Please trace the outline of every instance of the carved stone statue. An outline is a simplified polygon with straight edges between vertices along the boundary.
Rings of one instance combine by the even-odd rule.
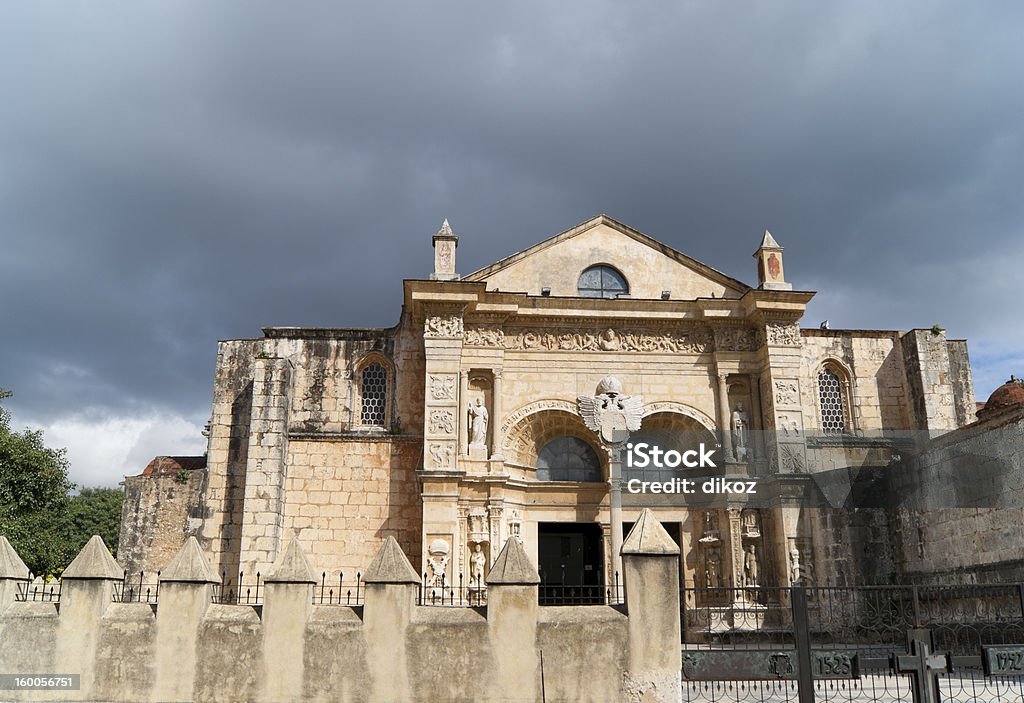
[[[744,558],[744,567],[745,585],[748,587],[756,587],[760,584],[758,583],[759,575],[759,570],[756,547],[753,543],[747,546]]]
[[[484,577],[486,558],[483,552],[481,544],[477,543],[470,558],[471,568],[471,586],[482,586],[484,582]]]
[[[731,423],[731,436],[735,458],[739,461],[746,461],[748,453],[748,422],[746,413],[744,411],[742,403],[740,403],[732,414]]]
[[[706,586],[709,588],[716,588],[720,586],[719,567],[719,561],[717,553],[712,552],[708,554],[706,564]]]
[[[435,539],[428,547],[428,558],[427,563],[428,567],[427,584],[436,595],[442,591],[446,582],[446,570],[450,556],[450,547],[447,541],[442,539]]]
[[[801,573],[800,554],[798,549],[794,546],[790,552],[790,572],[791,584],[797,584],[800,582],[802,574]]]
[[[612,443],[623,440],[615,434],[624,431],[634,432],[640,429],[643,409],[643,401],[641,397],[623,395],[621,381],[611,375],[601,380],[597,387],[595,396],[578,396],[577,401],[577,409],[587,427],[593,431],[598,431],[605,442]]]
[[[482,399],[478,398],[476,405],[470,405],[468,410],[470,418],[470,444],[482,446],[486,445],[487,437],[487,430],[489,417],[486,407],[484,407]]]

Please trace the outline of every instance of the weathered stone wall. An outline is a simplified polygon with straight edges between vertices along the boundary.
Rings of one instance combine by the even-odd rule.
[[[892,492],[898,503],[893,520],[899,551],[899,569],[905,578],[919,582],[1024,580],[1024,561],[1020,549],[1024,536],[1024,408],[1009,409],[934,440],[926,450],[892,475]]]
[[[125,494],[118,547],[118,560],[131,575],[140,572],[154,573],[167,565],[178,551],[186,538],[197,533],[202,519],[200,503],[201,492],[206,479],[206,469],[181,469],[172,473],[158,472],[125,478],[124,486]]]
[[[214,576],[195,541],[187,542],[165,574],[158,605],[110,602],[118,564],[95,550],[73,577],[65,577],[60,604],[15,602],[9,589],[0,588],[0,659],[6,672],[72,673],[81,675],[81,689],[57,694],[65,701],[230,701],[234,702],[349,701],[392,703],[396,701],[541,701],[542,679],[547,700],[665,703],[680,700],[680,622],[677,573],[670,538],[650,515],[642,535],[626,541],[623,552],[626,599],[624,606],[538,607],[537,575],[518,542],[510,539],[488,577],[488,605],[477,609],[417,606],[418,576],[392,540],[386,543],[368,569],[364,606],[313,605],[315,578],[298,544],[292,542],[268,576],[261,607],[212,603]],[[54,700],[54,692],[4,691],[9,700]],[[27,571],[14,554],[0,578],[0,586]],[[0,549],[11,549],[2,539]]]
[[[327,571],[329,580],[337,578],[339,570],[351,579],[367,565],[381,543],[387,536],[393,536],[408,556],[418,562],[420,551],[421,505],[416,475],[422,452],[422,442],[417,439],[385,437],[362,441],[291,441],[289,447],[283,525],[285,542],[296,537],[317,573]]]

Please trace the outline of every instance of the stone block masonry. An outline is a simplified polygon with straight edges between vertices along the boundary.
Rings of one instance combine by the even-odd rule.
[[[223,605],[212,602],[216,576],[192,536],[165,571],[158,604],[113,602],[112,593],[121,568],[95,537],[65,576],[61,603],[17,602],[12,584],[27,577],[27,570],[3,537],[0,541],[0,627],[0,658],[5,673],[81,675],[79,691],[0,691],[0,699],[16,701],[52,700],[106,702],[222,701],[266,703],[330,701],[381,703],[424,701],[525,702],[565,700],[662,703],[681,700],[677,553],[662,526],[648,510],[637,523],[643,535],[627,538],[623,553],[627,607],[595,606],[539,608],[537,572],[517,539],[507,540],[488,577],[488,606],[479,608],[434,608],[415,605],[420,579],[395,540],[389,536],[365,572],[365,606],[313,605],[316,577],[298,541],[291,541],[267,576],[263,605]]]

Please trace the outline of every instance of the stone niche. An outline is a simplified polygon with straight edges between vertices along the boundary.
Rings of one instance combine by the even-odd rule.
[[[488,460],[494,445],[493,376],[491,370],[474,369],[469,372],[466,403],[464,407],[466,428],[466,442],[465,453],[472,460]],[[471,409],[479,405],[485,409],[486,413],[485,430],[482,437],[478,437],[475,431],[475,427],[479,423]]]

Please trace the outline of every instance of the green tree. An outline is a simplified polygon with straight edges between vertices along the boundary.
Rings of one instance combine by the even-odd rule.
[[[83,488],[79,494],[71,497],[62,520],[62,535],[66,551],[74,556],[81,550],[92,535],[99,535],[110,550],[116,553],[118,544],[123,496],[121,489],[97,487],[98,488]]]
[[[10,413],[0,405],[0,534],[6,535],[32,572],[38,574],[51,574],[63,569],[73,556],[57,526],[69,503],[68,493],[75,487],[68,479],[68,462],[65,449],[52,449],[45,446],[41,430],[11,431]],[[11,396],[10,392],[0,389],[0,400]]]

